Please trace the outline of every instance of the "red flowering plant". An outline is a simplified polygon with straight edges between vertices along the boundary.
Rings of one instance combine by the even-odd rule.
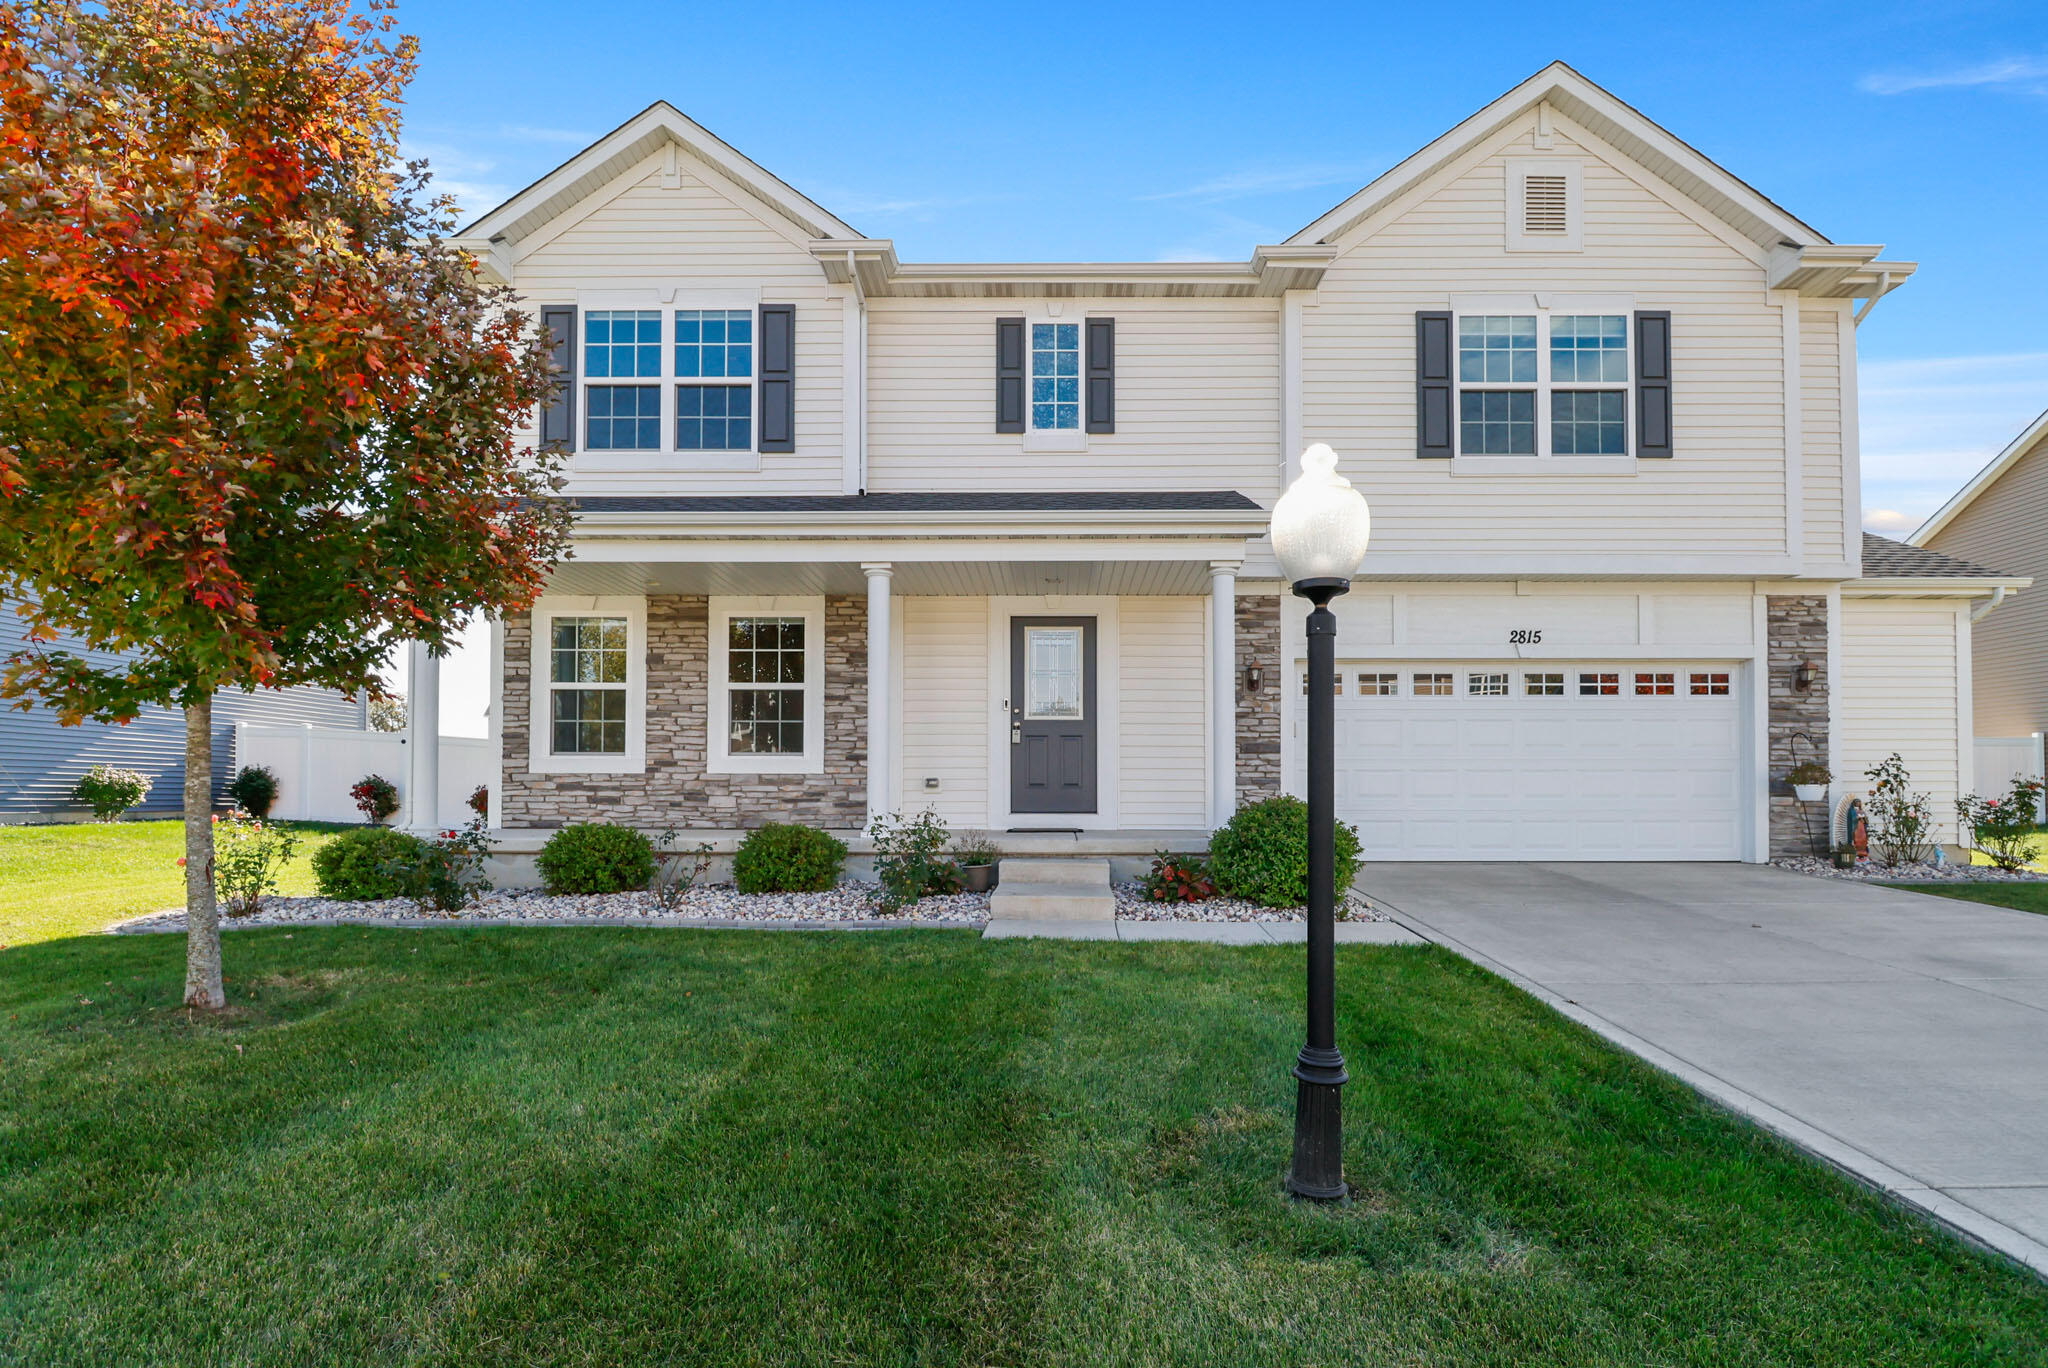
[[[2024,868],[2035,855],[2041,829],[2036,819],[2044,787],[2042,781],[2015,775],[2009,795],[2001,799],[1966,795],[1956,805],[1965,832],[1971,839],[1972,847],[1987,856],[1998,870],[2010,872]]]
[[[375,824],[384,822],[396,813],[400,806],[399,792],[393,782],[373,773],[357,782],[350,790],[351,799],[369,823]]]
[[[1140,881],[1145,898],[1149,901],[1170,902],[1191,902],[1204,901],[1217,896],[1217,888],[1203,857],[1160,852],[1154,858],[1151,869]]]

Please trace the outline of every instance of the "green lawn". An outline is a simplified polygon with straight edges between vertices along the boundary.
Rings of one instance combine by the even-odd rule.
[[[122,919],[183,904],[183,870],[175,863],[183,853],[182,824],[176,820],[0,827],[0,947],[94,932]],[[309,894],[315,891],[309,860],[312,851],[343,826],[320,823],[283,823],[302,835],[299,853],[282,878],[282,893]]]
[[[2006,907],[2029,912],[2048,914],[2048,883],[1913,883],[1888,886],[1945,897]]]
[[[68,1364],[1569,1365],[2037,1365],[2048,1338],[2048,1288],[1915,1222],[1444,951],[1347,947],[1339,952],[1341,1034],[1352,1061],[1346,1158],[1358,1200],[1343,1208],[1284,1199],[1301,985],[1298,949],[977,940],[968,932],[825,933],[333,928],[231,933],[227,1020],[191,1020],[177,1006],[183,945],[173,937],[73,938],[0,953],[0,1364]]]

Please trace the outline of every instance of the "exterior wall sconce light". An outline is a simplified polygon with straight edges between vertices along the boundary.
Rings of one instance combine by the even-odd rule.
[[[1793,687],[1796,692],[1804,693],[1810,691],[1816,679],[1816,668],[1811,660],[1804,660],[1794,669],[1792,681]]]
[[[1260,686],[1262,675],[1260,667],[1253,665],[1245,668],[1243,676],[1245,691],[1253,693],[1257,692]]]

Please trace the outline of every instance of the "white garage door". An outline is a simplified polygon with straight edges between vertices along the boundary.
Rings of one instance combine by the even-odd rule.
[[[1335,687],[1338,815],[1358,827],[1367,859],[1733,860],[1743,848],[1741,665],[1728,663],[1424,663],[1349,662],[1340,667]]]

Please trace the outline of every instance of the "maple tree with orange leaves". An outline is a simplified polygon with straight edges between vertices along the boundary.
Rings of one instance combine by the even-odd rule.
[[[187,721],[188,1005],[224,1005],[211,863],[211,698],[218,690],[317,685],[380,696],[379,667],[398,643],[419,639],[442,651],[469,614],[527,606],[566,545],[555,455],[521,446],[518,433],[553,384],[537,329],[448,242],[453,205],[430,195],[424,165],[399,160],[401,96],[416,70],[416,42],[397,33],[390,0],[0,0],[0,588],[21,601],[31,643],[0,668],[0,697],[52,706],[66,723],[128,721],[149,703],[183,707]],[[135,656],[113,666],[59,646],[60,634]]]

